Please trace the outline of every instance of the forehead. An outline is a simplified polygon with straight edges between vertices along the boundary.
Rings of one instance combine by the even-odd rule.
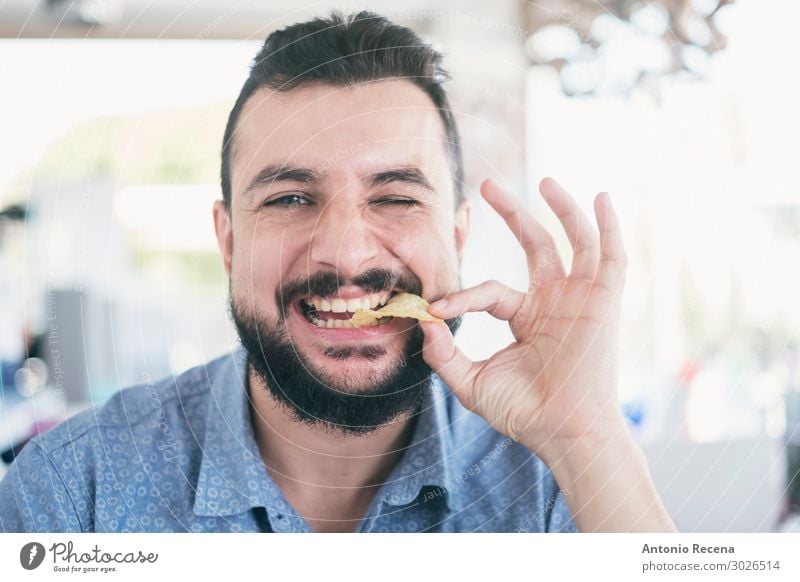
[[[391,79],[347,87],[318,84],[303,86],[284,92],[262,89],[249,98],[241,113],[235,133],[233,191],[240,191],[253,175],[266,165],[287,162],[300,163],[326,171],[335,170],[357,172],[388,164],[414,164],[430,174],[449,173],[444,125],[438,112],[430,98],[418,87],[409,81]]]

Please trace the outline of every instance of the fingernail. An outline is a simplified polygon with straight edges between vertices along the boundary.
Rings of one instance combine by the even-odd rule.
[[[448,303],[447,300],[439,300],[430,305],[429,309],[434,309],[432,310],[440,311],[445,309]]]

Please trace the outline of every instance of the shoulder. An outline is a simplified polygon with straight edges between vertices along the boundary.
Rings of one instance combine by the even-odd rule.
[[[232,353],[178,375],[139,384],[120,391],[101,407],[80,413],[30,441],[14,461],[0,486],[0,530],[93,531],[95,511],[102,511],[101,504],[142,494],[158,498],[169,498],[180,493],[174,484],[183,482],[197,471],[197,453],[202,443],[212,382],[217,375],[224,372]],[[60,517],[57,522],[38,524],[44,513]]]
[[[36,443],[31,440],[14,461],[0,483],[0,532],[63,531],[84,531],[84,526],[80,520],[68,491],[50,459]]]
[[[171,423],[181,418],[190,422],[199,414],[204,411],[211,382],[210,378],[230,355],[226,355],[205,364],[194,367],[176,376],[168,376],[155,381],[145,378],[141,383],[121,390],[112,396],[102,407],[81,412],[32,440],[47,453],[53,453],[65,447],[73,447],[100,441],[115,433],[125,431],[132,435],[157,432],[163,429],[162,424]]]

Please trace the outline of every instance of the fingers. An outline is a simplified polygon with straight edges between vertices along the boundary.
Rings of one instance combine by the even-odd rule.
[[[552,178],[544,178],[540,184],[540,192],[548,205],[558,217],[566,233],[574,252],[571,274],[576,277],[591,279],[595,277],[601,255],[601,250],[596,232],[588,218],[578,205],[574,198]]]
[[[473,409],[476,403],[473,380],[479,364],[471,362],[455,344],[454,338],[447,325],[442,323],[421,321],[420,326],[425,336],[423,346],[423,359],[442,379],[454,393],[463,405],[469,409]]]
[[[545,178],[540,185],[540,190],[545,201],[558,217],[572,246],[574,253],[571,272],[572,276],[596,281],[610,291],[617,291],[624,283],[627,260],[618,219],[606,192],[597,196],[594,206],[597,223],[600,233],[599,237],[585,213],[581,210],[574,198],[552,178]],[[538,287],[541,283],[566,277],[552,237],[520,201],[493,181],[485,180],[481,186],[481,192],[486,200],[504,220],[524,249],[527,259],[531,289]],[[507,305],[501,301],[498,305],[484,301],[485,310],[505,320]],[[476,311],[480,309],[467,309],[464,311]]]
[[[596,279],[607,289],[614,290],[621,288],[624,282],[627,265],[627,257],[622,238],[621,230],[617,216],[611,204],[610,196],[606,192],[602,192],[596,197],[594,205],[600,235],[601,257]]]
[[[562,278],[566,276],[551,235],[546,230],[524,206],[524,204],[492,180],[487,178],[481,185],[481,192],[485,199],[504,220],[522,246],[526,256],[531,288],[537,287],[544,281]]]
[[[506,321],[511,320],[521,307],[525,296],[524,294],[493,280],[485,282],[473,287],[453,293],[434,303],[430,306],[428,312],[442,319],[449,319],[457,317],[467,312],[487,312],[498,319]]]

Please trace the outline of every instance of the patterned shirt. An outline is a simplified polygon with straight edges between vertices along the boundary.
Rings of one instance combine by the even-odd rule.
[[[307,522],[295,511],[267,472],[257,444],[251,419],[245,352],[240,348],[227,355],[179,375],[121,390],[99,409],[83,412],[33,439],[22,450],[0,484],[0,532],[311,532]],[[381,485],[356,530],[362,532],[515,532],[576,531],[563,495],[545,464],[523,446],[494,431],[482,418],[466,410],[439,378],[435,375],[409,444],[386,482]]]

